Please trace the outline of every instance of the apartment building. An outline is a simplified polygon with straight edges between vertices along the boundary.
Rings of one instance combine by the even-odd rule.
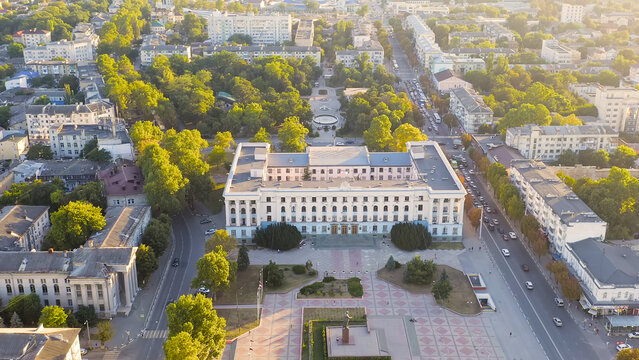
[[[207,17],[209,38],[214,43],[225,43],[232,34],[243,34],[251,36],[253,44],[283,44],[284,42],[292,40],[292,18],[290,14],[284,15],[273,14],[257,15],[251,13],[247,14],[240,14],[222,13],[218,11],[209,12]]]
[[[456,116],[460,124],[466,133],[476,133],[481,125],[486,124],[492,124],[493,120],[493,112],[483,101],[482,97],[463,87],[450,90],[450,112]]]
[[[46,44],[51,42],[51,32],[48,30],[34,29],[24,30],[19,31],[13,34],[13,41],[21,44],[25,47],[30,47],[37,46],[41,44]]]
[[[48,233],[50,227],[49,206],[12,205],[3,207],[0,211],[0,251],[31,251],[40,250],[46,234]]]
[[[98,145],[102,142],[106,142],[110,143],[116,141],[120,143],[130,143],[130,139],[125,131],[118,131],[109,124],[65,124],[57,126],[52,126],[49,130],[49,146],[50,146],[55,158],[79,158],[84,147],[90,140],[96,140]]]
[[[424,68],[428,67],[432,57],[439,55],[443,53],[435,41],[435,33],[423,22],[421,18],[415,15],[409,15],[405,21],[405,28],[412,31],[415,41],[415,52],[420,63]]]
[[[551,251],[560,254],[566,259],[568,249],[565,245],[589,238],[593,238],[603,242],[608,224],[597,215],[566,185],[559,179],[555,173],[546,167],[543,163],[530,160],[511,160],[510,180],[520,191],[525,203],[527,213],[535,217],[548,236],[548,240],[551,245]]]
[[[0,328],[0,358],[7,359],[32,359],[36,360],[45,359],[82,360],[81,350],[79,336],[81,328],[44,328],[42,324],[37,328]]]
[[[33,61],[52,60],[55,58],[63,58],[70,61],[74,61],[78,62],[83,61],[93,61],[95,58],[95,40],[86,38],[88,39],[72,40],[74,41],[63,40],[55,42],[51,42],[44,45],[25,47],[23,51],[25,64]]]
[[[22,252],[4,251],[0,252],[0,298],[5,305],[15,296],[34,293],[39,296],[43,306],[59,306],[68,310],[77,311],[80,305],[93,306],[100,317],[109,318],[119,314],[128,315],[138,290],[135,247],[107,248],[89,248],[85,247],[69,251],[44,251]]]
[[[434,4],[430,1],[422,0],[413,0],[411,1],[389,1],[386,6],[390,9],[393,15],[406,14],[410,14],[415,15],[418,13],[433,14],[431,15],[445,16],[449,15],[450,11],[449,7],[445,5]]]
[[[191,59],[191,46],[186,45],[144,45],[140,47],[140,58],[142,66],[147,66],[151,65],[152,61],[156,56],[163,55],[167,57],[174,55],[182,55],[188,58],[186,59]]]
[[[408,151],[401,153],[387,153],[369,152],[365,146],[307,147],[305,153],[270,153],[270,143],[240,143],[235,154],[224,191],[226,214],[226,227],[230,233],[240,239],[250,239],[256,227],[265,226],[274,222],[286,222],[295,226],[304,234],[388,234],[395,223],[408,221],[422,223],[436,239],[461,240],[465,190],[438,144],[432,141],[408,142]],[[304,173],[310,174],[310,180],[304,180]]]
[[[362,54],[367,54],[368,58],[373,64],[375,66],[384,64],[384,50],[380,43],[376,40],[372,40],[358,48],[350,50],[339,50],[335,51],[336,59],[336,63],[343,63],[345,67],[350,68],[358,66],[357,59]]]
[[[42,76],[51,75],[55,77],[60,77],[68,75],[78,76],[78,69],[76,61],[62,60],[36,60],[25,63],[26,67],[31,71],[36,72]]]
[[[214,45],[203,49],[204,56],[211,56],[215,53],[226,51],[234,53],[243,59],[250,63],[257,58],[273,56],[279,56],[285,58],[294,58],[303,59],[310,56],[315,62],[315,64],[319,66],[321,62],[321,48],[313,46],[309,47],[293,46],[270,46],[262,45],[240,46],[230,46]]]
[[[518,150],[524,158],[545,161],[557,161],[560,155],[569,150],[577,152],[588,150],[612,152],[617,147],[618,133],[609,126],[597,125],[565,126],[541,126],[530,124],[520,127],[507,129],[505,141],[507,145],[512,147]]]
[[[313,46],[314,34],[314,25],[312,19],[301,19],[298,24],[298,26],[295,37],[295,46],[302,46],[309,47]]]
[[[95,28],[93,24],[89,23],[79,23],[73,28],[72,35],[74,40],[87,39],[99,41],[99,37],[95,33]]]
[[[489,34],[484,32],[453,32],[449,34],[449,41],[455,38],[459,38],[460,40],[459,44],[463,45],[469,43],[477,41],[486,41],[490,40]]]
[[[513,32],[501,24],[493,22],[489,22],[483,25],[483,32],[489,36],[489,40],[495,43],[505,38],[508,42],[516,41],[516,38]]]
[[[635,132],[638,130],[635,124],[628,121],[629,109],[639,106],[639,90],[632,88],[615,88],[599,86],[596,90],[594,104],[598,111],[599,119],[605,124],[611,127],[616,131],[622,131]]]
[[[98,179],[104,183],[105,187],[105,193],[108,206],[143,206],[148,204],[146,196],[143,190],[144,186],[144,182],[141,169],[132,162],[123,161],[111,167],[98,172]]]
[[[542,43],[541,58],[545,60],[550,63],[567,64],[572,63],[573,55],[572,50],[562,45],[560,45],[558,40],[550,39],[548,40],[543,40]]]
[[[583,22],[584,14],[584,5],[577,5],[562,3],[561,10],[560,23],[575,23],[580,24]]]
[[[21,157],[25,154],[29,144],[26,132],[22,130],[0,130],[0,160],[21,160]]]
[[[106,210],[105,215],[106,225],[102,230],[90,237],[84,247],[105,248],[130,247],[137,247],[140,243],[144,232],[151,219],[151,206],[111,206],[110,203]]]
[[[359,21],[355,26],[355,27],[352,31],[353,46],[356,48],[362,47],[367,43],[371,41],[373,33],[373,24],[369,21]]]
[[[49,142],[50,128],[62,125],[80,125],[113,124],[116,119],[114,106],[104,101],[82,105],[78,104],[74,105],[28,105],[26,108],[26,119],[30,142],[31,141]]]
[[[493,53],[494,57],[503,56],[507,57],[515,54],[517,52],[515,50],[508,48],[454,48],[448,50],[448,53],[464,58],[479,58],[484,60]]]
[[[472,85],[461,78],[460,75],[450,70],[446,69],[432,75],[432,79],[433,85],[437,90],[441,94],[446,94],[450,93],[454,89],[461,88],[472,89]]]

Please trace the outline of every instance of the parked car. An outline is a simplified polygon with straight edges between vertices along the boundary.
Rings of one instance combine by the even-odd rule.
[[[84,348],[81,348],[80,351],[81,355],[86,355],[88,352],[88,350]]]
[[[498,231],[500,234],[504,234],[504,230],[501,226],[500,228],[499,226]]]
[[[492,221],[495,226],[499,225],[499,220],[495,218],[493,218]]]
[[[563,324],[560,318],[557,317],[553,317],[552,320],[555,326],[560,327],[564,326],[563,325]]]
[[[501,251],[504,257],[509,257],[510,255],[510,253],[508,249],[501,249]]]
[[[202,219],[200,222],[200,224],[204,224],[211,223],[212,221],[212,219],[208,218],[204,218],[206,219]]]
[[[489,222],[490,224],[490,219],[486,216],[484,216],[483,221],[483,222],[488,224]]]
[[[627,349],[631,349],[633,348],[629,345],[624,343],[621,343],[617,345],[616,348],[618,352]]]
[[[208,229],[205,233],[205,235],[211,235],[216,234],[214,233],[218,230],[215,228],[210,228],[212,229]]]
[[[495,230],[495,226],[491,223],[488,223],[487,228],[488,226],[489,231],[493,231]]]
[[[515,233],[513,232],[509,232],[508,234],[510,238],[510,239],[515,240],[517,239],[517,237]]]
[[[210,290],[210,289],[207,288],[203,286],[199,288],[198,291],[199,294],[205,295],[209,294]]]
[[[174,258],[172,263],[171,266],[176,267],[178,267],[180,262],[179,259],[180,258],[175,257],[177,258]]]
[[[489,206],[488,205],[485,209],[485,210],[487,213],[491,213],[492,212],[492,208]]]
[[[531,281],[527,281],[526,280],[525,285],[528,290],[532,290],[534,287],[532,282]]]
[[[563,299],[559,298],[555,297],[557,298],[554,298],[554,300],[557,306],[562,307],[564,306],[564,302]]]
[[[639,331],[634,331],[636,332],[632,332],[627,335],[629,339],[630,338],[639,338]]]
[[[522,264],[521,267],[523,271],[528,272],[529,270],[529,268],[527,264]]]
[[[503,235],[502,237],[504,241],[508,241],[509,239],[508,235],[504,234]]]

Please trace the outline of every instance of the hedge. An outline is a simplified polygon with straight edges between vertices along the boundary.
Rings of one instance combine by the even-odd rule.
[[[348,290],[350,295],[354,297],[362,297],[363,295],[363,285],[362,287],[360,278],[356,277],[352,277],[347,280]]]
[[[315,293],[320,289],[324,288],[324,283],[320,282],[315,282],[311,284],[306,286],[305,286],[300,289],[300,293],[307,296]]]
[[[415,223],[404,222],[402,223],[398,223],[393,226],[390,233],[392,243],[401,250],[410,251],[427,249],[432,244],[432,237],[425,226]]]
[[[299,275],[307,273],[306,272],[306,267],[303,265],[294,265],[292,266],[292,270],[295,274]]]

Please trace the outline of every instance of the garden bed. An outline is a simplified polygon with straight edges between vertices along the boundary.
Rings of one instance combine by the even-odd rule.
[[[355,277],[346,279],[337,279],[329,276],[324,278],[322,282],[316,282],[301,288],[296,297],[300,299],[311,298],[361,298],[363,295],[363,289],[360,278]]]
[[[324,360],[324,349],[326,349],[326,343],[324,333],[325,326],[338,326],[342,325],[345,311],[348,311],[352,318],[349,324],[356,325],[366,324],[365,308],[304,308],[303,313],[303,323],[304,325],[302,343],[302,360],[308,360],[313,359]],[[310,328],[312,331],[312,341],[309,332]]]
[[[306,272],[302,274],[296,274],[293,270],[294,265],[278,265],[279,268],[283,270],[284,278],[281,286],[275,287],[266,287],[264,292],[271,293],[286,293],[307,283],[312,280],[317,279],[317,273],[315,272],[310,274]]]

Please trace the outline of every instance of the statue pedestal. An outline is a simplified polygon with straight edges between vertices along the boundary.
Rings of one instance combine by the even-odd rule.
[[[349,328],[347,327],[343,327],[342,330],[342,344],[349,344],[350,342]]]

